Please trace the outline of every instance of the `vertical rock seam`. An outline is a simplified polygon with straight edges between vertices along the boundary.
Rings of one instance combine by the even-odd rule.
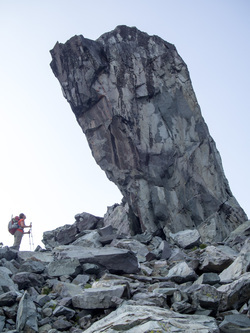
[[[187,67],[174,46],[157,36],[150,36],[134,27],[118,26],[114,30],[103,35],[94,42],[81,36],[74,36],[64,44],[57,43],[51,52],[52,58],[51,67],[62,88],[64,95],[71,107],[79,124],[86,136],[93,155],[97,163],[105,172],[108,178],[118,186],[130,208],[131,226],[132,233],[147,231],[154,234],[166,234],[187,229],[198,229],[202,238],[207,241],[219,241],[223,239],[240,224],[248,218],[232,194],[223,170],[221,159],[203,118],[194,92]]]

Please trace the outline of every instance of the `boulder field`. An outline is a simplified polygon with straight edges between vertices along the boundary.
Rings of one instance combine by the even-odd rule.
[[[61,227],[44,233],[45,250],[39,247],[34,251],[22,251],[18,252],[7,247],[0,248],[0,331],[12,333],[33,332],[45,333],[75,332],[93,333],[102,332],[108,333],[167,332],[203,332],[250,332],[250,220],[244,223],[230,234],[222,243],[204,244],[195,230],[188,230],[172,234],[168,240],[145,233],[133,236],[120,234],[111,225],[104,226],[102,219],[84,213],[77,215],[74,224]],[[71,233],[71,243],[65,244],[63,234]],[[88,229],[78,229],[75,224],[88,226]],[[100,220],[97,228],[96,219]],[[71,229],[75,230],[74,236]]]

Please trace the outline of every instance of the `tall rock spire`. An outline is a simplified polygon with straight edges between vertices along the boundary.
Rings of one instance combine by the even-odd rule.
[[[248,219],[232,194],[223,170],[221,159],[202,116],[192,85],[187,67],[174,46],[156,36],[150,36],[134,27],[119,26],[115,29],[103,35],[95,41],[79,36],[73,37],[64,44],[57,43],[51,52],[52,57],[51,68],[61,85],[65,97],[69,103],[87,139],[95,160],[106,173],[107,177],[117,185],[130,208],[131,230],[135,233],[147,231],[154,233],[168,233],[193,228],[198,229],[204,241],[223,240],[235,227]]]

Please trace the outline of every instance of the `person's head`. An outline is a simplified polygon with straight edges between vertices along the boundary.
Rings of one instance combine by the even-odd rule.
[[[26,219],[26,218],[25,214],[21,213],[19,216],[20,219]]]

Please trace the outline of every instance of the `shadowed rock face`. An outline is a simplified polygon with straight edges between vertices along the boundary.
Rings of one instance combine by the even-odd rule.
[[[64,44],[57,43],[51,52],[52,58],[51,68],[61,85],[65,97],[69,103],[82,129],[86,136],[96,162],[106,173],[107,177],[117,185],[129,206],[132,233],[140,233],[146,230],[152,233],[168,233],[197,227],[204,240],[222,240],[238,225],[248,219],[233,196],[224,173],[219,153],[203,119],[192,86],[187,67],[173,45],[156,36],[150,36],[134,27],[118,26],[116,29],[103,35],[94,42],[81,36],[74,36]]]

